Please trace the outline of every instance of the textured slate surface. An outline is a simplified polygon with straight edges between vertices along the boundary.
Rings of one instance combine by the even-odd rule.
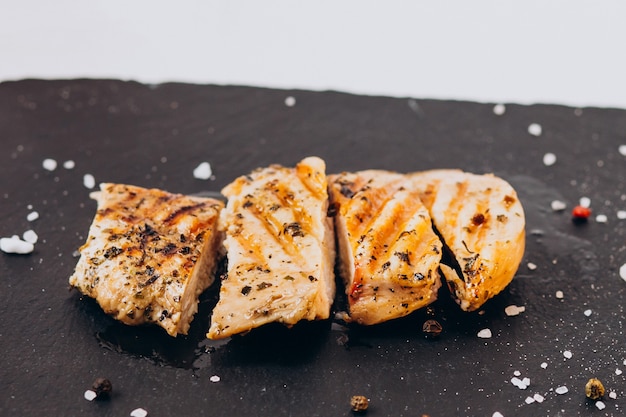
[[[624,303],[626,284],[619,276],[619,267],[626,262],[626,220],[617,219],[617,211],[626,209],[626,158],[617,152],[626,141],[626,110],[508,105],[503,116],[494,115],[491,104],[357,96],[332,92],[285,91],[244,87],[168,84],[152,86],[109,80],[24,81],[0,83],[0,236],[12,236],[34,228],[40,239],[31,255],[0,254],[0,415],[49,415],[122,416],[141,406],[152,416],[350,416],[349,397],[361,393],[372,400],[367,416],[474,415],[619,415],[626,406],[625,362]],[[374,168],[411,171],[433,168],[459,168],[477,173],[493,172],[514,184],[526,209],[528,238],[525,258],[513,284],[479,313],[461,313],[444,292],[432,309],[375,328],[345,328],[331,321],[297,326],[290,330],[275,325],[220,344],[204,340],[216,289],[204,293],[200,310],[189,336],[171,339],[158,329],[124,327],[103,314],[95,303],[68,289],[67,280],[77,260],[73,253],[83,242],[96,207],[83,184],[83,174],[92,174],[98,182],[121,182],[185,193],[216,191],[240,174],[273,163],[291,165],[309,154],[325,158],[329,172]],[[569,212],[581,196],[591,197],[594,214],[607,214],[608,223],[572,224]],[[584,397],[584,383],[593,375],[603,380],[608,391],[616,391],[617,399],[605,397],[606,410],[600,411]],[[82,394],[99,375],[111,379],[115,392],[109,401],[87,402]],[[434,317],[445,327],[438,340],[427,340],[420,329],[425,319]],[[191,172],[202,160],[211,162],[215,178],[208,181],[195,180]],[[525,391],[510,382],[517,371],[532,382]],[[505,316],[504,307],[513,304],[527,308],[517,317]],[[549,203],[556,198],[568,203],[566,212],[553,213]],[[544,127],[540,138],[528,134],[526,127],[535,121]],[[54,158],[60,165],[52,173],[41,168],[44,158]],[[541,161],[546,152],[556,153],[557,163],[547,168]],[[492,339],[479,339],[476,333],[487,327],[494,333]],[[541,394],[545,401],[526,404],[525,398]],[[34,209],[41,217],[32,223],[25,218]],[[284,105],[287,95],[297,98],[294,107]],[[75,169],[64,169],[63,161],[75,160]],[[570,390],[562,396],[554,392],[560,385]]]

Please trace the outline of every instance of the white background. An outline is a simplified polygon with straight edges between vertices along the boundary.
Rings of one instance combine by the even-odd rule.
[[[152,83],[170,81],[347,91],[352,93],[496,102],[543,103],[626,108],[626,1],[539,0],[369,1],[356,0],[288,1],[201,1],[95,0],[16,1],[0,0],[0,81],[28,78],[72,78],[76,77],[129,79]]]

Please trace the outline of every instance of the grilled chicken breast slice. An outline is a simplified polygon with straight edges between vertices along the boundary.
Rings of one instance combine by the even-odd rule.
[[[352,173],[329,176],[331,201],[336,211],[335,222],[338,245],[340,253],[340,272],[345,283],[351,319],[357,323],[369,325],[404,316],[435,301],[440,284],[438,269],[442,253],[442,243],[434,232],[428,211],[421,202],[408,177],[385,171],[370,170]]]
[[[217,223],[223,203],[214,199],[192,197],[128,185],[107,183],[101,185],[101,191],[92,193],[91,197],[97,201],[97,211],[86,242],[80,249],[80,257],[74,272],[69,279],[70,284],[86,295],[95,299],[105,312],[124,323],[131,325],[153,323],[162,327],[172,336],[187,333],[194,315],[197,311],[198,297],[213,282],[221,238],[217,228]]]
[[[276,165],[256,170],[249,175],[240,177],[221,191],[229,199],[221,217],[221,225],[225,233],[224,245],[227,251],[228,265],[227,276],[222,280],[219,300],[213,312],[208,337],[218,339],[245,332],[271,322],[293,325],[302,320],[328,319],[335,292],[334,273],[334,239],[332,219],[327,216],[328,206],[327,181],[324,161],[316,157],[303,159],[294,169]]]
[[[453,295],[462,309],[466,311],[473,311],[480,307],[489,299],[500,292],[511,282],[523,257],[525,246],[525,220],[524,211],[515,191],[508,182],[491,174],[477,175],[456,170],[435,170],[410,174],[421,199],[428,208],[436,228],[453,255],[453,265],[441,265],[441,269]]]

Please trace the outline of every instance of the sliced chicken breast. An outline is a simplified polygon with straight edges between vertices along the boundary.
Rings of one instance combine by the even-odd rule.
[[[316,157],[309,157],[297,164],[294,169],[276,165],[256,170],[249,175],[240,177],[221,191],[228,199],[227,205],[221,216],[221,226],[224,231],[228,262],[227,276],[222,280],[219,300],[213,312],[208,337],[218,339],[245,332],[271,322],[293,325],[302,320],[328,319],[335,292],[334,271],[335,252],[332,219],[327,216],[328,206],[327,181],[324,162]]]
[[[429,214],[407,176],[384,171],[370,170],[330,176],[330,198],[336,212],[335,219],[336,231],[340,256],[340,271],[346,287],[350,318],[357,323],[369,325],[401,317],[429,304],[436,299],[440,283],[438,268],[442,253],[442,243],[434,232]]]
[[[511,282],[523,257],[525,246],[525,218],[523,208],[515,191],[508,182],[491,174],[477,175],[456,170],[435,170],[415,173],[410,175],[422,201],[428,209],[437,230],[452,253],[453,257],[451,265],[441,265],[441,269],[452,293],[463,310],[470,311],[478,309],[489,299],[500,292]]]
[[[194,315],[197,311],[198,297],[213,281],[222,236],[216,228],[223,203],[213,199],[192,197],[169,193],[161,190],[118,184],[101,184],[101,191],[92,193],[91,197],[97,200],[98,206],[86,243],[80,248],[80,257],[74,272],[69,280],[70,284],[86,295],[95,299],[105,312],[124,323],[131,325],[153,323],[162,327],[172,336],[187,333]]]

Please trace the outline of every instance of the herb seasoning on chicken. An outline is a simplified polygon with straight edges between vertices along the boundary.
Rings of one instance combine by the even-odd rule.
[[[280,322],[290,326],[302,320],[328,319],[335,292],[333,268],[335,251],[332,218],[327,216],[328,208],[327,182],[324,162],[316,157],[309,157],[297,164],[294,169],[276,165],[256,170],[249,175],[240,177],[221,191],[229,200],[221,215],[220,227],[224,229],[228,263],[227,276],[221,281],[220,298],[213,312],[208,337],[218,339],[245,332],[271,322]]]
[[[98,208],[86,242],[80,249],[81,255],[74,272],[69,281],[71,285],[97,301],[104,311],[124,323],[131,325],[154,323],[162,327],[172,336],[187,333],[194,315],[197,311],[198,297],[213,281],[221,237],[217,230],[217,223],[223,203],[213,199],[185,196],[158,190],[118,184],[101,184],[101,191],[92,193],[91,197],[97,200]]]

